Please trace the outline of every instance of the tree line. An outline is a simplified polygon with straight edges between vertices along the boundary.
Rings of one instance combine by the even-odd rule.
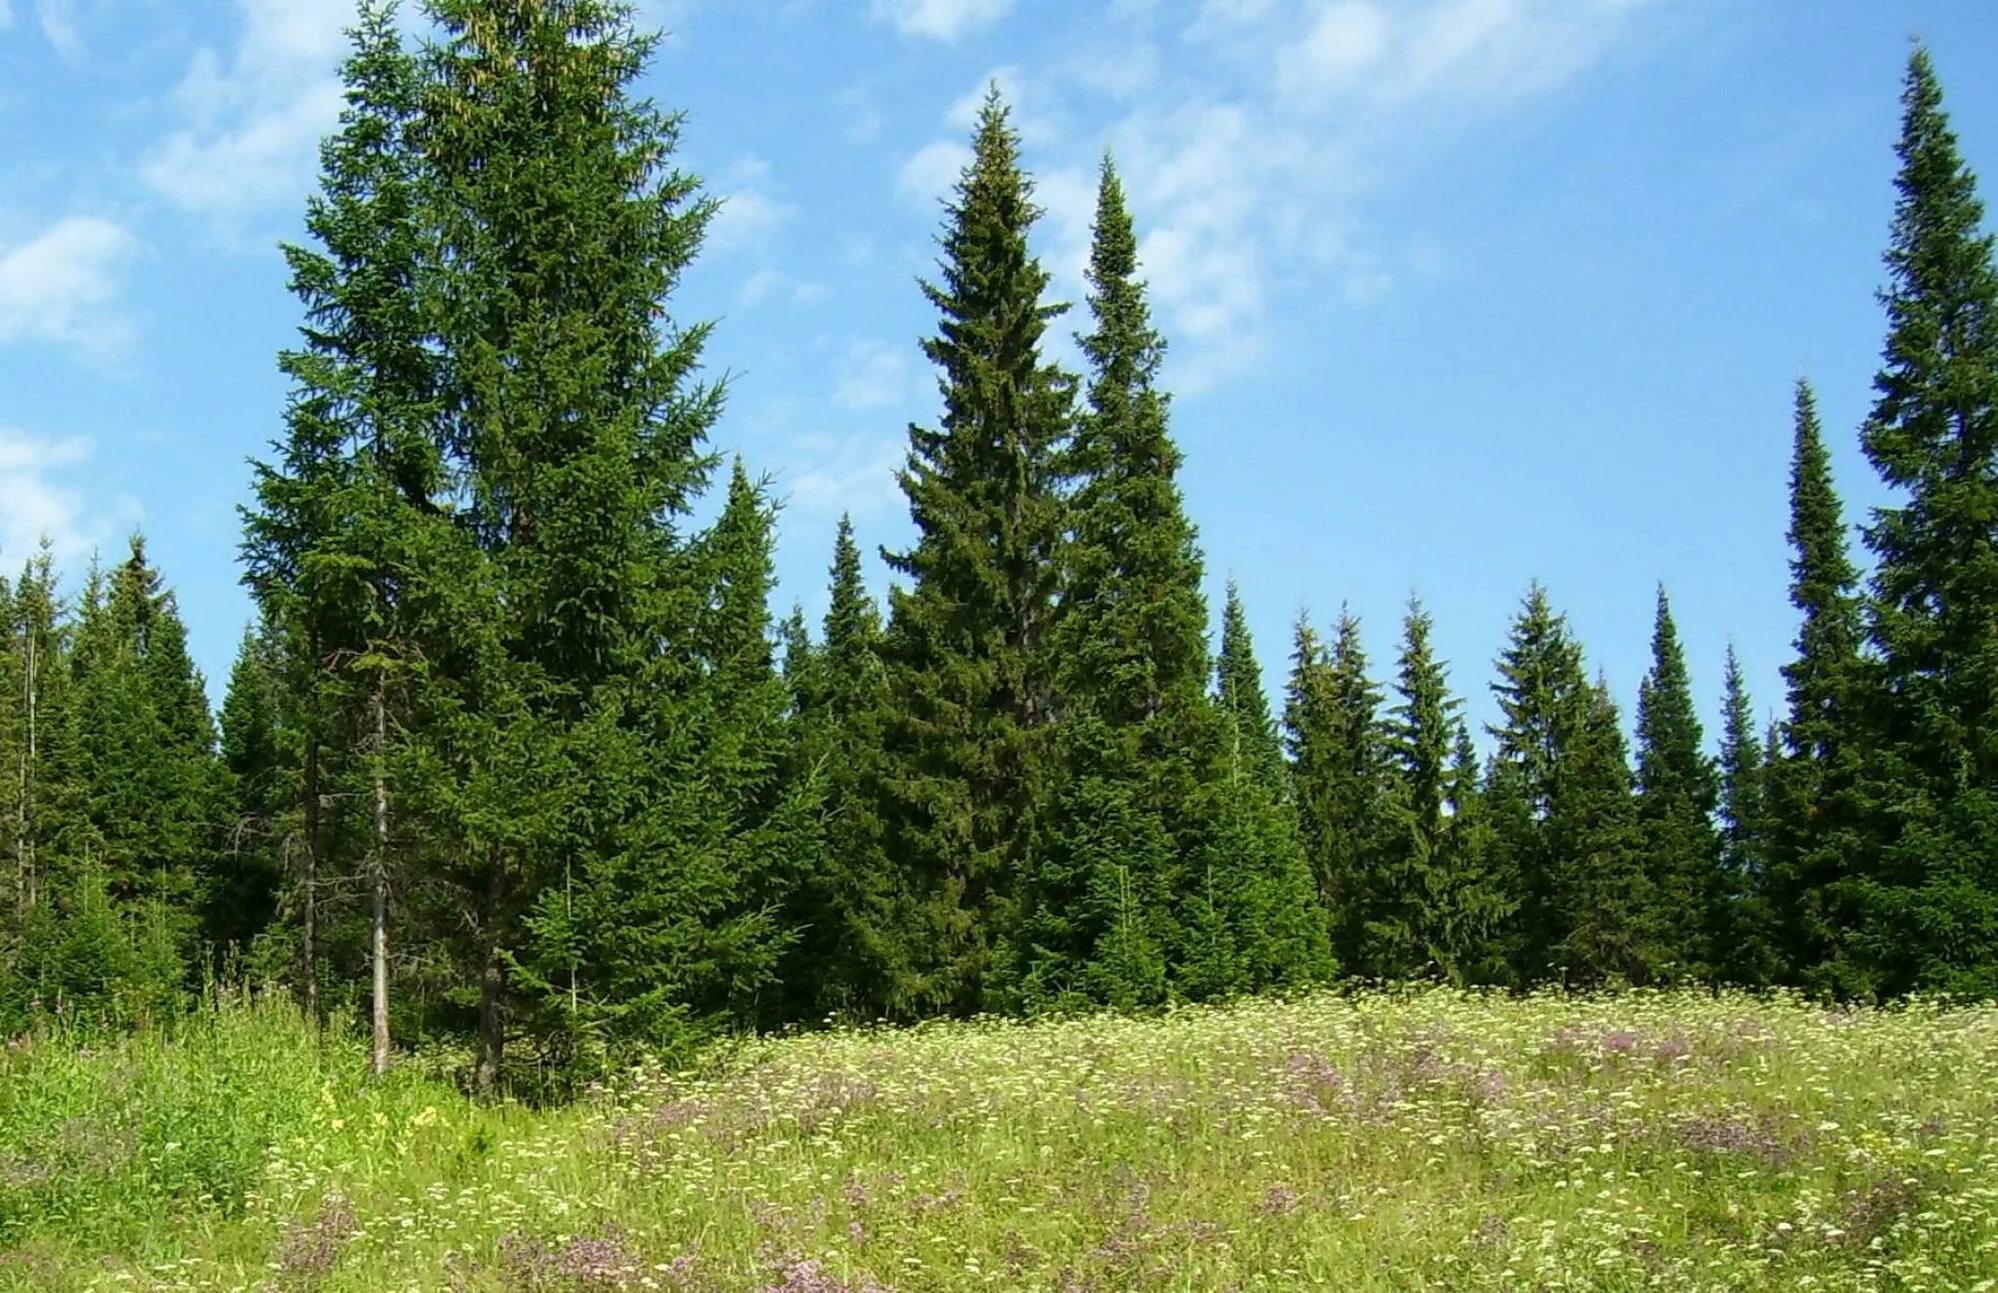
[[[1107,157],[1097,195],[1077,374],[1048,354],[1065,313],[1031,244],[1039,212],[1005,103],[989,93],[942,223],[926,340],[942,401],[896,474],[915,526],[884,607],[869,594],[852,523],[839,524],[823,623],[771,617],[774,504],[763,482],[706,447],[726,392],[700,370],[708,328],[666,308],[717,206],[673,160],[683,121],[635,91],[655,45],[612,0],[427,0],[435,38],[412,48],[387,0],[365,0],[344,68],[347,103],[288,263],[303,325],[279,359],[292,393],[244,514],[243,575],[258,605],[214,719],[174,602],[142,546],[64,594],[46,547],[5,590],[0,719],[0,1027],[23,1028],[46,1011],[127,1021],[171,1013],[206,981],[284,985],[310,1012],[367,1014],[383,1067],[395,1041],[464,1044],[475,1089],[588,1074],[635,1048],[680,1047],[727,1029],[999,1011],[1142,1009],[1361,978],[1494,985],[1787,984],[1838,997],[1998,992],[1998,285],[1982,210],[1923,49],[1908,64],[1886,290],[1887,338],[1860,444],[1895,497],[1859,527],[1871,568],[1856,562],[1810,385],[1797,384],[1789,494],[1796,646],[1778,719],[1763,728],[1730,653],[1718,741],[1708,741],[1665,590],[1628,742],[1622,713],[1545,588],[1530,586],[1494,665],[1499,719],[1478,740],[1433,648],[1430,611],[1411,600],[1389,669],[1374,668],[1357,618],[1297,623],[1283,695],[1270,695],[1232,585],[1212,654],[1202,572],[1127,195]],[[726,475],[719,519],[697,526],[694,507]]]

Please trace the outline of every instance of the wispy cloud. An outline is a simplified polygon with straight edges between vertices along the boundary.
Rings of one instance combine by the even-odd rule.
[[[897,188],[905,197],[922,202],[932,202],[945,196],[951,191],[971,159],[970,149],[964,144],[955,140],[939,139],[924,145],[906,159],[898,169],[896,177]]]
[[[765,160],[752,155],[740,159],[729,167],[717,184],[722,206],[708,229],[708,246],[718,252],[760,249],[796,212],[793,206],[774,197],[771,167]]]
[[[1013,9],[1014,0],[870,0],[869,13],[873,21],[891,24],[905,36],[928,38],[951,44],[972,32],[996,24]]]
[[[225,54],[207,47],[196,52],[171,99],[180,123],[154,144],[140,166],[148,186],[181,208],[233,227],[274,207],[295,205],[311,186],[318,140],[337,123],[343,92],[336,72],[346,47],[344,31],[354,18],[354,0],[235,0],[241,27],[235,45]]]
[[[1144,270],[1175,348],[1168,380],[1191,392],[1238,374],[1268,355],[1271,302],[1289,283],[1311,281],[1358,307],[1392,290],[1402,267],[1433,274],[1442,250],[1425,242],[1420,258],[1374,245],[1364,233],[1365,198],[1446,135],[1494,121],[1511,109],[1579,81],[1634,37],[1645,0],[1204,0],[1190,22],[1163,6],[1132,8],[1118,36],[1129,50],[1149,50],[1158,25],[1180,23],[1170,57],[1139,61],[1129,75],[1107,77],[1076,65],[1049,70],[1073,92],[1101,95],[1115,106],[1109,134],[1139,222]],[[1041,197],[1049,212],[1057,283],[1073,284],[1079,192],[1093,177],[1093,158],[1057,146],[1055,166],[1041,168]],[[1043,100],[1059,99],[1061,88],[1029,83],[1022,92]]]
[[[834,406],[850,410],[861,411],[907,406],[920,392],[910,348],[894,346],[877,338],[862,338],[848,344],[831,399]]]
[[[64,61],[73,65],[81,62],[85,53],[84,43],[78,25],[73,0],[37,0],[36,16],[44,36]]]
[[[11,246],[0,246],[0,342],[31,341],[68,345],[99,358],[114,355],[130,345],[134,328],[120,307],[122,271],[139,246],[134,236],[114,221],[94,216],[74,216],[60,220],[34,236]]]
[[[42,437],[0,425],[0,557],[16,562],[47,538],[59,561],[75,561],[101,545],[114,525],[131,526],[141,515],[137,502],[126,496],[89,500],[81,489],[63,480],[67,470],[84,464],[92,455],[92,444],[84,437]]]

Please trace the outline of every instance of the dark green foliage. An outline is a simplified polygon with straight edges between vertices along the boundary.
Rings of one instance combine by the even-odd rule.
[[[888,854],[899,871],[906,972],[888,1002],[897,1014],[973,1010],[982,1002],[994,954],[1012,935],[1018,878],[1041,850],[1042,810],[1050,785],[1049,723],[1053,716],[1051,633],[1065,507],[1057,488],[1060,452],[1070,432],[1073,381],[1040,353],[1045,329],[1062,307],[1042,303],[1048,277],[1027,246],[1038,211],[1018,157],[1018,139],[995,89],[986,99],[975,131],[972,157],[947,208],[938,280],[923,287],[941,322],[923,350],[937,369],[945,408],[938,428],[910,427],[908,459],[898,475],[918,535],[912,548],[885,557],[911,584],[893,589],[884,653],[892,698],[882,779]]]
[[[1290,781],[1239,594],[1231,580],[1224,605],[1221,650],[1216,663],[1219,755],[1210,785],[1212,834],[1179,887],[1181,991],[1190,999],[1207,1000],[1261,988],[1299,986],[1327,980],[1338,968],[1329,940],[1327,920],[1300,836]]]
[[[1905,82],[1897,203],[1886,264],[1890,281],[1882,297],[1889,323],[1874,405],[1860,436],[1868,458],[1900,501],[1877,510],[1865,534],[1875,559],[1868,634],[1879,659],[1867,699],[1864,806],[1873,854],[1853,890],[1855,985],[1890,993],[1923,986],[1981,994],[1998,991],[1998,632],[1998,548],[1991,528],[1998,513],[1998,277],[1973,175],[1961,157],[1927,50],[1914,50]]]
[[[1397,699],[1387,728],[1388,790],[1385,799],[1385,826],[1373,888],[1377,896],[1365,934],[1374,973],[1387,978],[1407,978],[1432,972],[1452,961],[1463,940],[1454,906],[1457,885],[1446,805],[1451,793],[1459,702],[1449,695],[1443,663],[1435,657],[1430,642],[1432,620],[1417,601],[1411,600],[1404,622],[1397,672]]]
[[[1605,684],[1599,681],[1574,695],[1561,723],[1560,768],[1548,829],[1557,866],[1555,889],[1561,933],[1555,955],[1567,982],[1586,985],[1617,981],[1641,983],[1656,979],[1669,953],[1655,942],[1655,905],[1659,902],[1642,859],[1644,840],[1632,793],[1633,780],[1617,710]]]
[[[1774,954],[1791,977],[1810,985],[1848,991],[1857,987],[1857,967],[1844,948],[1846,915],[1839,908],[1852,901],[1863,855],[1857,731],[1865,677],[1859,648],[1863,631],[1857,572],[1848,552],[1848,537],[1810,384],[1800,379],[1795,390],[1792,459],[1789,486],[1790,597],[1800,616],[1795,658],[1784,666],[1788,705],[1778,757],[1767,761],[1765,797],[1769,828],[1766,892]]]
[[[1643,922],[1645,935],[1656,949],[1658,973],[1671,978],[1705,978],[1718,961],[1722,893],[1719,842],[1712,820],[1719,789],[1716,768],[1706,755],[1687,668],[1665,590],[1659,588],[1650,669],[1640,686],[1637,711],[1637,814],[1652,905]]]
[[[1783,963],[1774,940],[1775,930],[1769,892],[1771,850],[1770,780],[1781,754],[1772,760],[1756,732],[1751,701],[1732,645],[1726,653],[1717,812],[1721,862],[1714,976],[1728,982],[1761,986],[1775,980]]]
[[[817,1019],[833,1014],[872,1019],[888,1011],[888,987],[898,980],[905,955],[893,927],[893,893],[884,861],[875,785],[886,696],[878,605],[867,591],[850,518],[842,516],[836,535],[821,644],[786,658],[795,703],[791,780],[817,787],[821,818],[819,846],[794,891],[790,924],[798,935],[783,976],[790,989],[792,1018]]]
[[[1515,905],[1507,948],[1515,982],[1532,983],[1553,979],[1584,984],[1619,978],[1641,982],[1652,976],[1658,954],[1651,929],[1652,899],[1644,870],[1631,771],[1615,707],[1604,686],[1586,681],[1580,647],[1537,583],[1513,623],[1511,638],[1499,660],[1495,690],[1504,722],[1491,731],[1497,743],[1484,799],[1493,835],[1490,874]]]
[[[1457,721],[1445,793],[1449,817],[1443,838],[1443,886],[1432,928],[1431,947],[1439,972],[1455,984],[1499,984],[1509,980],[1508,946],[1503,933],[1516,908],[1517,899],[1497,867],[1499,858],[1489,810],[1481,784],[1481,765],[1467,724]]]
[[[1392,977],[1412,969],[1404,961],[1413,954],[1407,931],[1396,928],[1401,895],[1391,890],[1382,872],[1389,798],[1387,732],[1381,716],[1381,689],[1368,675],[1357,618],[1342,612],[1330,650],[1321,647],[1307,622],[1298,623],[1285,717],[1301,837],[1324,906],[1330,914],[1333,951],[1351,972],[1371,977]]]
[[[1045,845],[1030,874],[1013,966],[1026,1002],[1081,999],[1127,1006],[1162,1002],[1167,990],[1167,955],[1180,944],[1173,894],[1189,879],[1182,859],[1196,856],[1212,835],[1210,784],[1217,731],[1205,692],[1208,666],[1201,562],[1175,479],[1182,458],[1167,429],[1167,401],[1155,384],[1165,345],[1153,327],[1137,269],[1137,240],[1116,172],[1106,159],[1099,188],[1089,276],[1093,331],[1079,339],[1092,373],[1066,467],[1073,482],[1060,607],[1051,642],[1061,715],[1057,738],[1063,780],[1051,803]]]

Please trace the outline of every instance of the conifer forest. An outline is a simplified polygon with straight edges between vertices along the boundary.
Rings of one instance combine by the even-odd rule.
[[[822,616],[777,605],[781,463],[726,453],[734,375],[712,360],[716,324],[680,305],[726,207],[686,160],[701,123],[645,90],[657,15],[618,0],[359,0],[296,241],[282,246],[292,301],[268,348],[288,392],[246,473],[238,572],[254,616],[225,680],[204,678],[173,579],[141,536],[86,563],[57,543],[0,555],[0,1290],[921,1293],[949,1290],[1850,1290],[1998,1289],[1998,257],[1928,45],[1911,44],[1900,89],[1899,143],[1874,164],[1893,210],[1881,235],[1879,343],[1863,419],[1821,417],[1813,379],[1858,390],[1867,372],[1770,373],[1793,635],[1778,696],[1730,646],[1680,629],[1669,586],[1657,589],[1642,685],[1616,696],[1561,604],[1523,568],[1504,639],[1472,662],[1445,648],[1453,611],[1411,596],[1398,624],[1300,614],[1288,644],[1254,642],[1242,592],[1211,584],[1176,436],[1170,323],[1148,278],[1146,190],[1109,150],[1098,172],[1076,302],[1050,261],[1035,135],[1001,76],[957,115],[968,137],[938,210],[933,263],[907,287],[934,380],[892,481],[911,524],[885,536],[843,517],[825,558]],[[1690,668],[1727,647],[1718,696]]]
[[[1787,482],[1795,641],[1781,697],[1753,697],[1730,666],[1719,731],[1704,730],[1667,589],[1658,590],[1650,669],[1634,699],[1609,694],[1558,602],[1522,569],[1516,615],[1488,673],[1500,721],[1473,730],[1430,641],[1451,606],[1410,603],[1400,624],[1298,621],[1284,678],[1262,675],[1239,597],[1210,608],[1167,397],[1172,354],[1150,306],[1132,209],[1112,157],[1102,161],[1083,302],[1057,302],[1037,254],[1033,160],[997,87],[984,99],[924,282],[938,399],[895,476],[914,524],[883,605],[863,579],[870,538],[844,523],[825,562],[830,608],[819,623],[772,606],[774,500],[757,465],[711,452],[726,385],[702,366],[710,324],[676,313],[673,296],[718,206],[677,159],[684,118],[634,91],[654,39],[613,0],[426,0],[431,39],[411,38],[386,0],[367,0],[351,34],[344,107],[288,263],[298,331],[270,342],[291,389],[242,516],[241,575],[258,608],[213,714],[170,585],[140,539],[67,578],[44,549],[6,582],[0,713],[0,1033],[25,1036],[51,1018],[128,1030],[170,1022],[229,992],[283,995],[309,1018],[371,1038],[373,1067],[451,1047],[468,1092],[555,1100],[646,1056],[690,1056],[715,1039],[847,1023],[1160,1010],[1351,984],[1437,983],[1460,989],[1772,989],[1838,1003],[1998,995],[1998,273],[1986,213],[1925,49],[1908,57],[1880,293],[1881,358],[1858,442],[1893,501],[1862,516],[1842,502],[1813,388],[1796,380]],[[1078,340],[1078,372],[1055,360],[1058,334]]]

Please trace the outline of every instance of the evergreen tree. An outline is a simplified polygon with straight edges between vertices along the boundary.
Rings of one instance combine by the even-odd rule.
[[[831,1013],[873,1020],[889,1011],[889,986],[900,979],[905,952],[895,934],[892,880],[883,855],[875,783],[886,697],[878,606],[867,590],[850,517],[841,516],[830,571],[830,597],[820,637],[792,685],[798,713],[789,781],[819,788],[821,821],[819,848],[794,893],[790,925],[799,933],[783,972],[794,1018],[821,1018]]]
[[[1447,980],[1460,985],[1505,983],[1509,976],[1506,942],[1500,934],[1513,914],[1516,896],[1505,887],[1502,876],[1495,872],[1496,844],[1481,782],[1481,765],[1468,727],[1460,718],[1455,727],[1451,764],[1445,787],[1448,820],[1443,840],[1442,892],[1432,942],[1437,966]]]
[[[1383,825],[1387,810],[1388,748],[1379,687],[1369,676],[1357,618],[1342,611],[1331,648],[1320,650],[1308,625],[1299,623],[1286,723],[1301,834],[1330,924],[1333,950],[1352,972],[1371,977],[1393,977],[1412,950],[1396,920],[1401,896],[1389,891],[1382,869]]]
[[[1018,138],[995,88],[986,98],[974,133],[973,155],[947,208],[938,281],[923,288],[942,319],[923,350],[938,370],[945,408],[938,428],[910,427],[910,453],[898,476],[918,535],[912,548],[884,556],[912,584],[894,589],[884,651],[892,695],[883,776],[889,854],[900,867],[908,972],[890,1002],[898,1013],[977,1009],[983,1000],[994,950],[1005,945],[1013,925],[1017,879],[1040,850],[1053,701],[1049,640],[1064,512],[1058,486],[1059,454],[1071,428],[1072,380],[1041,355],[1042,335],[1061,307],[1043,303],[1048,277],[1028,248],[1028,235],[1040,213],[1018,159]]]
[[[713,465],[700,446],[720,407],[721,389],[694,380],[708,326],[679,327],[664,310],[715,207],[672,162],[681,122],[633,94],[656,42],[634,32],[629,6],[598,0],[440,0],[421,135],[440,244],[436,322],[446,365],[443,438],[462,483],[456,519],[474,554],[439,553],[438,654],[451,691],[427,702],[444,803],[438,829],[454,841],[446,873],[472,914],[465,956],[478,989],[478,1089],[498,1089],[508,1035],[522,1028],[562,1059],[583,1061],[599,1040],[681,1041],[757,991],[771,964],[768,923],[743,919],[746,890],[723,789],[740,770],[710,764],[698,742],[724,720],[707,676],[729,668],[700,654],[712,641],[715,561],[679,529]],[[577,902],[613,896],[630,928],[612,929]],[[590,1000],[592,985],[646,985],[634,996]]]
[[[1046,846],[1031,874],[1015,967],[1029,1001],[1067,995],[1124,1005],[1155,1004],[1166,992],[1166,955],[1180,941],[1172,925],[1172,893],[1182,880],[1183,863],[1210,835],[1208,786],[1213,727],[1206,697],[1207,652],[1201,563],[1176,481],[1181,456],[1168,431],[1166,398],[1154,385],[1164,351],[1137,275],[1137,239],[1115,170],[1106,158],[1101,174],[1088,279],[1094,330],[1079,340],[1091,368],[1086,404],[1068,455],[1067,474],[1074,480],[1059,618],[1052,639],[1055,691],[1064,707],[1058,737],[1065,782],[1051,804]]]
[[[1789,485],[1790,598],[1800,615],[1795,658],[1784,666],[1788,704],[1781,749],[1767,764],[1768,874],[1764,885],[1775,955],[1791,977],[1820,987],[1852,986],[1853,967],[1845,947],[1851,892],[1862,862],[1857,726],[1861,718],[1863,625],[1857,571],[1849,555],[1847,534],[1810,383],[1799,379],[1794,396],[1793,449]]]
[[[1564,618],[1554,611],[1542,586],[1532,585],[1497,663],[1498,679],[1492,684],[1503,722],[1488,729],[1496,744],[1483,798],[1492,833],[1491,869],[1494,884],[1508,896],[1515,913],[1504,946],[1514,982],[1528,984],[1547,980],[1559,971],[1574,916],[1570,892],[1578,869],[1556,823],[1570,808],[1575,777],[1570,761],[1578,737],[1596,716],[1598,702],[1583,673],[1581,654]]]
[[[1560,773],[1547,826],[1557,867],[1555,882],[1557,920],[1562,936],[1554,949],[1570,983],[1593,984],[1614,980],[1642,983],[1654,979],[1660,968],[1660,948],[1646,940],[1653,927],[1647,917],[1657,901],[1642,859],[1643,837],[1632,792],[1633,779],[1617,710],[1606,685],[1601,680],[1577,693],[1559,725]]]
[[[1714,767],[1706,755],[1685,660],[1664,588],[1658,590],[1650,670],[1640,685],[1637,710],[1637,811],[1652,909],[1642,914],[1642,937],[1650,941],[1650,953],[1662,972],[1682,977],[1706,978],[1720,953],[1717,924],[1722,902],[1719,844],[1711,821],[1719,788]]]
[[[1429,640],[1433,622],[1418,601],[1411,599],[1404,621],[1397,682],[1398,699],[1388,728],[1390,783],[1386,801],[1389,830],[1381,846],[1381,865],[1374,887],[1379,897],[1365,936],[1374,953],[1377,973],[1390,978],[1409,978],[1444,964],[1455,941],[1450,935],[1453,880],[1446,804],[1453,779],[1452,759],[1459,703],[1449,695],[1443,663],[1436,658]]]
[[[301,344],[279,360],[294,389],[276,464],[258,465],[256,507],[246,513],[246,577],[279,641],[298,653],[282,672],[301,688],[304,818],[307,1001],[316,1004],[323,927],[318,892],[337,872],[353,873],[369,896],[366,942],[375,1069],[385,1070],[389,1057],[389,897],[395,865],[390,855],[392,734],[408,731],[391,713],[408,707],[402,696],[421,679],[426,651],[416,624],[438,548],[453,541],[437,501],[446,486],[435,426],[438,380],[426,299],[431,237],[413,131],[422,87],[419,64],[401,45],[393,2],[369,0],[359,12],[343,74],[347,98],[339,129],[321,146],[321,189],[307,201],[308,245],[286,246],[292,289],[307,314]]]
[[[1231,580],[1224,603],[1222,645],[1216,664],[1219,756],[1212,782],[1212,835],[1177,892],[1181,949],[1176,959],[1178,992],[1193,1000],[1215,1000],[1243,991],[1297,986],[1326,981],[1336,972],[1326,917],[1302,842],[1286,767],[1239,594]]]
[[[220,714],[220,752],[227,808],[214,867],[203,895],[203,937],[218,954],[245,957],[276,924],[289,880],[288,858],[294,850],[299,786],[297,732],[291,718],[295,703],[287,688],[285,646],[278,631],[267,619],[243,635]]]
[[[1721,859],[1721,899],[1716,926],[1717,951],[1713,972],[1730,982],[1760,985],[1775,981],[1779,964],[1768,892],[1770,840],[1768,789],[1771,767],[1754,725],[1752,705],[1736,655],[1731,644],[1726,657],[1717,808]]]
[[[1869,635],[1879,659],[1878,694],[1868,731],[1866,804],[1879,851],[1856,890],[1859,928],[1854,951],[1862,986],[1892,992],[1923,986],[1985,995],[1998,990],[1998,633],[1998,547],[1991,528],[1998,513],[1998,277],[1973,175],[1962,159],[1927,50],[1915,49],[1904,87],[1898,192],[1883,299],[1890,323],[1874,403],[1860,437],[1868,458],[1901,502],[1877,509],[1865,537],[1875,556]]]

